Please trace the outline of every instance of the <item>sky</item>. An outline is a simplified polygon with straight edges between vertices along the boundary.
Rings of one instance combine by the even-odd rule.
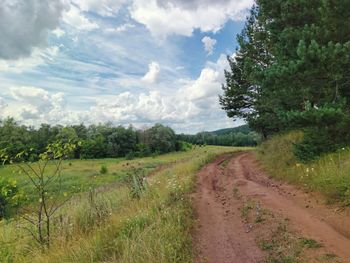
[[[0,0],[0,118],[12,117],[24,124],[38,127],[42,123],[69,125],[83,123],[87,124],[110,122],[116,125],[132,125],[139,128],[159,123],[172,127],[176,132],[193,133],[237,126],[244,122],[227,118],[218,101],[218,95],[222,93],[221,84],[225,82],[224,71],[228,66],[226,56],[233,56],[236,48],[236,36],[242,29],[253,0]]]

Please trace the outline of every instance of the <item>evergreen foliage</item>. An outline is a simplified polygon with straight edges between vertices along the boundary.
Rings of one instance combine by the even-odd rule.
[[[300,158],[305,160],[312,159],[323,153],[331,151],[350,143],[347,134],[349,128],[350,104],[350,1],[318,0],[256,0],[256,4],[252,9],[241,34],[237,36],[239,46],[234,57],[227,57],[231,69],[225,73],[226,82],[223,86],[223,94],[220,98],[220,104],[229,117],[246,119],[252,129],[262,134],[264,138],[280,132],[298,127],[305,130],[304,140],[295,148],[295,152]]]

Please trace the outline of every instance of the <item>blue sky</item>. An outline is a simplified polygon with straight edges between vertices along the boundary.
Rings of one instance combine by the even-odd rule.
[[[223,72],[227,67],[226,56],[234,54],[236,43],[235,37],[242,29],[247,12],[252,4],[251,0],[79,0],[5,0],[0,2],[0,32],[2,39],[0,46],[0,119],[10,116],[25,124],[37,126],[41,123],[63,124],[112,122],[116,125],[133,125],[140,128],[157,123],[162,123],[170,126],[178,132],[194,133],[200,131],[231,127],[241,124],[228,119],[218,104],[218,99],[224,79]]]

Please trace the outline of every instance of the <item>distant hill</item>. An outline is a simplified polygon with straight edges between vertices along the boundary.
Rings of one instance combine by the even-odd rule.
[[[232,133],[236,133],[240,132],[244,134],[247,134],[252,131],[247,124],[245,125],[244,125],[232,128],[221,129],[214,131],[210,132],[211,134],[216,135],[224,135]]]

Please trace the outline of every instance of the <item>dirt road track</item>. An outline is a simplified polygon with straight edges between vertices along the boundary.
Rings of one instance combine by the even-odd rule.
[[[313,239],[319,242],[329,251],[336,254],[340,262],[350,262],[350,241],[349,237],[350,225],[350,217],[338,214],[318,202],[312,197],[289,185],[282,185],[268,178],[258,166],[252,153],[238,153],[240,154],[222,156],[211,163],[202,168],[198,174],[197,183],[197,190],[194,196],[194,206],[195,214],[198,224],[194,233],[194,243],[196,254],[196,262],[219,263],[245,263],[264,262],[267,254],[259,248],[256,241],[256,235],[242,219],[240,211],[242,207],[242,199],[234,198],[233,189],[238,189],[240,194],[245,198],[251,198],[257,201],[274,213],[279,214],[288,219],[292,228],[299,234]]]

